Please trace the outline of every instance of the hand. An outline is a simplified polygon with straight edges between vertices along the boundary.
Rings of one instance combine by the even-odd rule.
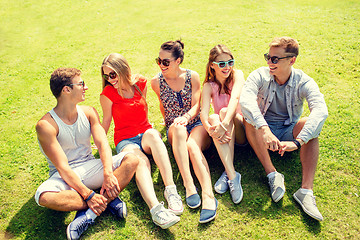
[[[175,118],[173,124],[174,122],[175,127],[177,125],[181,125],[186,126],[188,123],[188,119],[182,116]]]
[[[281,146],[280,142],[277,137],[273,134],[268,126],[264,126],[260,128],[263,132],[263,140],[266,147],[268,149],[272,151],[276,151],[280,150]]]
[[[209,128],[209,134],[212,138],[216,140],[220,140],[225,134],[226,132],[224,128],[222,128],[220,124],[216,124],[218,125],[214,125]]]
[[[279,149],[279,153],[282,157],[283,156],[285,152],[290,152],[298,149],[298,148],[294,142],[290,141],[282,141],[281,144],[281,148]]]
[[[222,138],[218,139],[218,140],[220,144],[224,144],[230,142],[231,138],[231,136],[229,132],[227,130],[224,135],[223,134]]]
[[[106,192],[106,193],[109,199],[112,200],[118,196],[120,192],[120,187],[117,179],[112,172],[111,174],[104,176],[104,180],[100,192],[101,195],[104,195],[105,190]]]
[[[107,205],[107,199],[102,195],[94,193],[96,194],[89,200],[87,202],[88,207],[98,216],[106,209]]]

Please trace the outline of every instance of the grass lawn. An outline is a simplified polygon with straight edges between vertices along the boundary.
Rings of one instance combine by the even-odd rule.
[[[314,78],[325,97],[329,111],[329,116],[320,135],[320,156],[314,187],[318,207],[324,217],[324,221],[320,223],[305,215],[292,196],[301,184],[301,165],[298,152],[289,153],[281,158],[275,154],[271,155],[278,170],[284,174],[287,191],[282,201],[275,204],[271,200],[263,168],[251,148],[239,148],[235,150],[235,167],[242,175],[244,198],[240,204],[234,206],[229,193],[216,196],[219,201],[218,214],[214,222],[202,225],[198,223],[200,211],[186,208],[179,223],[167,230],[163,230],[153,224],[147,207],[133,181],[120,195],[127,203],[129,214],[126,220],[118,221],[108,213],[103,214],[83,235],[83,239],[306,239],[359,239],[360,201],[360,153],[360,59],[360,1],[311,0],[278,1],[252,0],[246,1],[230,0],[226,1],[156,0],[63,1],[45,0],[34,1],[0,0],[0,169],[0,239],[66,239],[66,227],[72,220],[76,212],[58,212],[39,207],[33,197],[37,188],[48,176],[47,162],[39,150],[34,125],[56,102],[49,89],[49,78],[54,69],[61,67],[75,67],[82,70],[82,76],[89,88],[84,104],[94,106],[102,116],[99,100],[101,89],[100,66],[104,57],[112,52],[119,52],[127,58],[134,73],[139,73],[150,79],[160,70],[154,60],[158,55],[159,47],[164,41],[182,38],[185,44],[185,58],[182,66],[197,71],[203,81],[209,51],[215,44],[222,43],[231,48],[236,60],[236,68],[242,69],[246,77],[256,68],[266,65],[262,55],[268,50],[268,43],[276,36],[292,36],[300,42],[300,53],[295,66]],[[165,134],[157,98],[148,83],[149,117],[159,131]],[[215,149],[211,148],[205,152],[210,166],[213,184],[221,174],[223,169]],[[163,194],[164,186],[157,168],[153,163],[152,170],[156,193],[160,201],[165,201]],[[175,181],[185,204],[185,190],[176,164],[170,150]],[[113,131],[108,136],[114,150]],[[306,107],[304,114],[310,113]]]

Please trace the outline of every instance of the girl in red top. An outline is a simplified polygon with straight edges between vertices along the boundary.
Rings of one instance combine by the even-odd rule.
[[[138,156],[139,160],[138,170],[136,172],[136,182],[140,191],[152,214],[154,222],[163,228],[161,221],[166,217],[168,222],[174,221],[179,218],[171,214],[180,215],[183,211],[183,207],[181,198],[178,194],[173,179],[172,170],[167,150],[159,132],[152,127],[148,120],[147,114],[146,91],[147,93],[146,79],[140,75],[131,75],[131,71],[127,61],[122,55],[116,53],[112,53],[104,59],[101,70],[103,86],[103,90],[100,96],[100,101],[103,112],[103,118],[102,125],[107,134],[113,117],[115,126],[114,139],[117,153],[124,152],[131,152]],[[157,200],[151,178],[151,171],[149,159],[144,153],[153,155],[153,159],[159,168],[165,187],[164,195],[168,203],[169,212],[165,211],[166,216],[154,214],[152,210],[160,210],[157,214],[164,214],[162,205]]]

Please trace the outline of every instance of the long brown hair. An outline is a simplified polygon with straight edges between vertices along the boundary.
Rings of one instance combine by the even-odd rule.
[[[219,55],[223,53],[228,54],[233,60],[234,58],[231,52],[226,46],[222,44],[218,44],[211,49],[209,55],[209,59],[206,68],[206,74],[204,82],[204,84],[208,82],[215,82],[218,86],[219,90],[219,94],[220,94],[222,87],[222,85],[219,80],[216,79],[215,71],[211,66],[212,64]],[[225,92],[225,93],[230,95],[230,85],[232,82],[234,78],[234,69],[232,69],[230,74],[227,79],[226,79],[223,87]]]

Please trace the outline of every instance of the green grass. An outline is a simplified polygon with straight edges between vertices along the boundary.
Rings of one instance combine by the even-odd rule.
[[[31,239],[64,239],[66,226],[72,221],[75,213],[62,213],[39,207],[35,202],[33,196],[37,188],[48,176],[47,164],[39,149],[34,126],[39,118],[54,106],[56,102],[49,89],[49,77],[53,70],[59,67],[75,67],[82,70],[84,79],[89,87],[85,104],[94,106],[101,116],[99,97],[101,90],[100,65],[104,57],[111,52],[120,52],[127,58],[134,73],[139,73],[150,79],[159,71],[155,62],[161,42],[182,38],[185,43],[185,56],[183,67],[197,71],[203,81],[208,51],[217,43],[226,44],[232,51],[236,59],[236,67],[243,70],[245,75],[265,64],[262,56],[274,36],[292,36],[300,42],[300,54],[295,65],[315,79],[325,97],[329,110],[329,115],[320,137],[320,157],[314,188],[318,206],[325,219],[320,223],[310,218],[302,212],[291,196],[301,184],[301,166],[298,153],[291,153],[282,158],[272,154],[277,169],[285,175],[287,191],[283,200],[276,204],[271,201],[264,171],[254,153],[248,148],[235,150],[235,168],[243,175],[244,200],[238,205],[233,205],[229,194],[216,195],[219,201],[218,215],[214,222],[203,225],[198,224],[199,211],[186,208],[180,222],[168,230],[162,230],[153,224],[147,207],[133,181],[120,195],[128,204],[129,215],[126,221],[118,221],[111,215],[104,213],[84,235],[83,239],[237,239],[245,238],[266,239],[359,239],[360,199],[360,169],[359,165],[360,127],[360,85],[360,40],[360,1],[321,1],[298,0],[285,2],[257,0],[244,1],[230,0],[222,2],[212,0],[204,1],[177,0],[161,1],[78,1],[64,1],[42,0],[38,1],[0,0],[0,85],[0,238]],[[148,84],[149,118],[165,136],[157,98]],[[224,170],[215,150],[211,148],[205,154],[209,162],[213,183]],[[152,170],[156,193],[160,201],[164,201],[163,192],[164,188],[159,171],[153,163]],[[171,156],[175,180],[183,198],[185,193],[176,163]],[[111,130],[108,136],[113,147]]]

